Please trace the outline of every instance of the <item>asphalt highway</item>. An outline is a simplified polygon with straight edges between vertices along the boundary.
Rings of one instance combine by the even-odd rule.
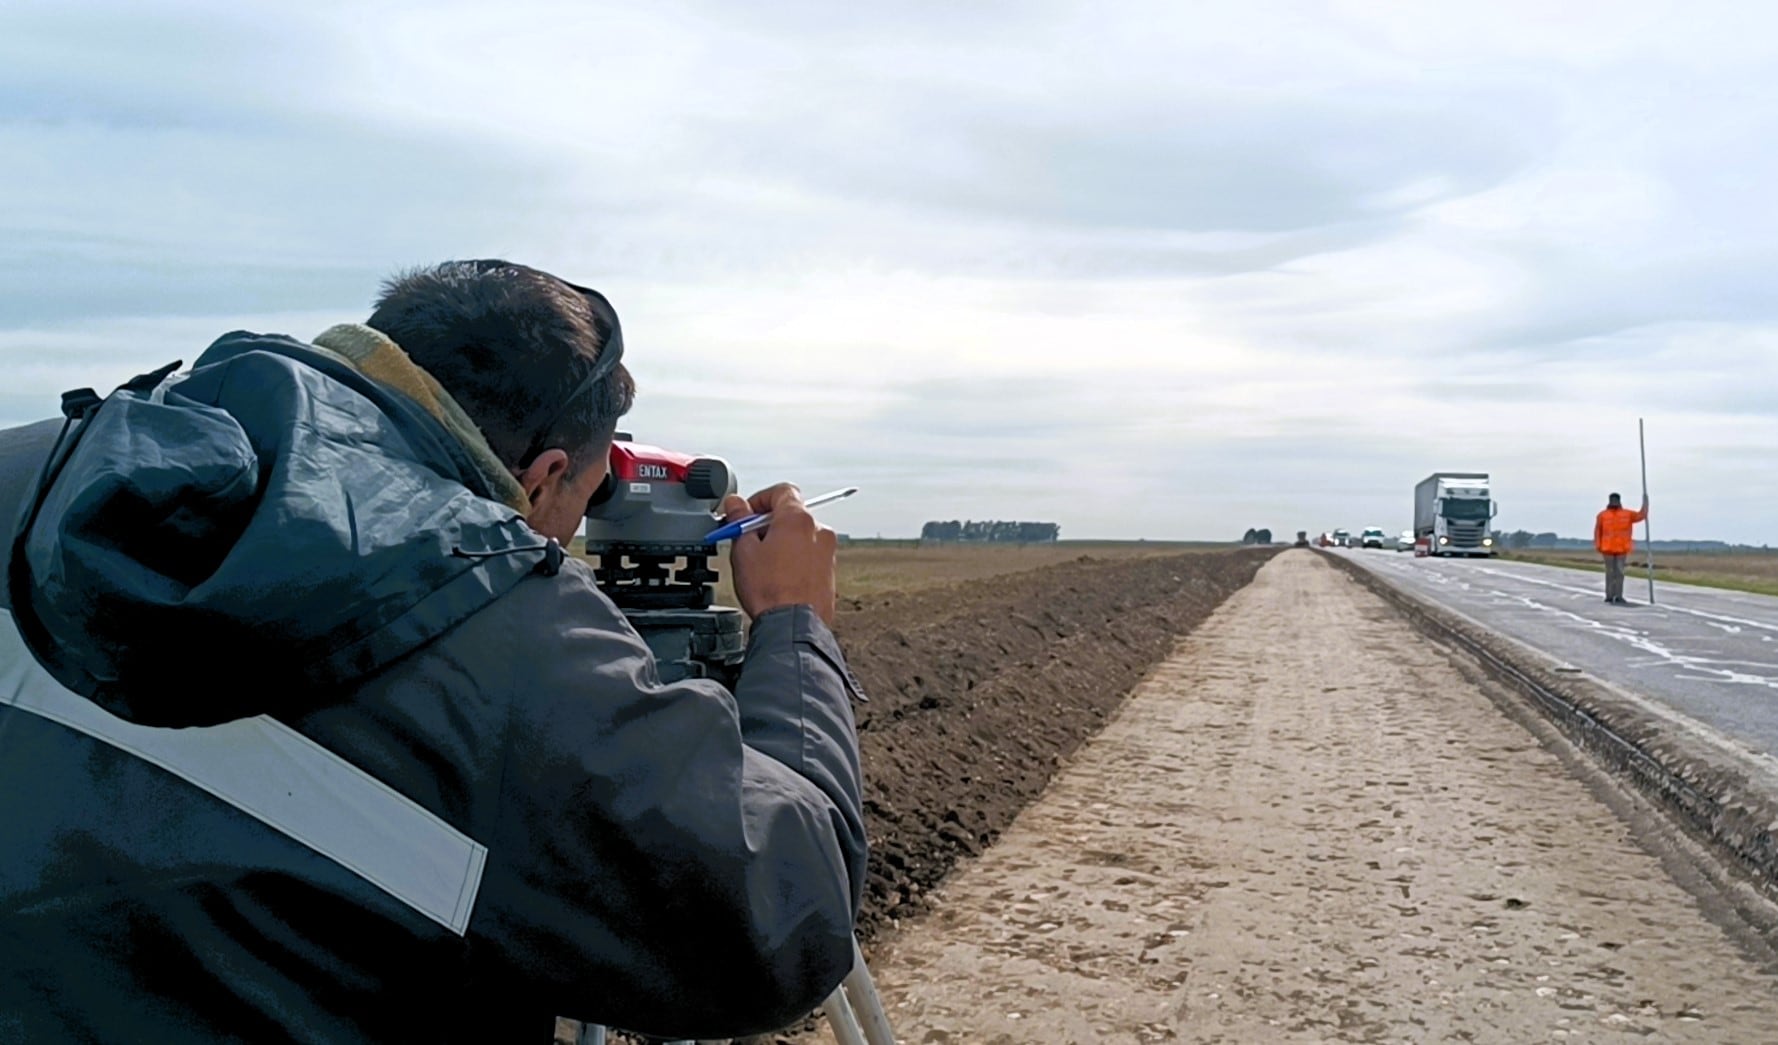
[[[1778,598],[1656,581],[1655,604],[1649,606],[1646,576],[1631,572],[1624,588],[1630,607],[1603,603],[1603,575],[1554,567],[1486,559],[1432,559],[1390,551],[1335,550],[1398,586],[1545,653],[1562,663],[1649,700],[1767,760],[1778,755]]]

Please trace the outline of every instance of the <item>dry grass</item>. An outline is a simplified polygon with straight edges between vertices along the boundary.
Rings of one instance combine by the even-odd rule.
[[[1229,548],[1229,544],[1157,542],[1105,542],[1075,541],[1022,545],[920,544],[914,541],[853,541],[840,550],[838,587],[841,595],[853,597],[891,591],[908,591],[1035,569],[1088,556],[1095,558],[1130,558]]]
[[[922,544],[913,540],[854,540],[841,547],[838,559],[838,589],[841,597],[856,597],[894,591],[910,591],[1035,569],[1088,556],[1096,558],[1125,558],[1228,549],[1235,545],[1209,542],[1075,541],[1021,545]],[[722,576],[715,593],[717,604],[736,605],[725,552],[711,562]],[[576,537],[570,549],[573,554],[583,554],[582,540]]]
[[[1657,581],[1689,584],[1778,596],[1778,552],[1736,551],[1731,552],[1658,552],[1654,555]],[[1597,554],[1587,549],[1538,549],[1502,553],[1504,558],[1602,573],[1603,567]],[[1632,557],[1631,577],[1645,576],[1645,554],[1639,549]]]

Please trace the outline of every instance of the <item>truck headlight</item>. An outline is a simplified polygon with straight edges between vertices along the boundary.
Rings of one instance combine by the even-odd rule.
[[[1439,544],[1443,545],[1448,543],[1448,537],[1444,536],[1439,536]]]
[[[1492,538],[1484,538],[1481,544],[1485,547],[1491,547],[1493,543]]]

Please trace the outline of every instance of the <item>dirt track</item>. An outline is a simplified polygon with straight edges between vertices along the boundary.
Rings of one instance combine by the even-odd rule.
[[[904,1042],[1396,1040],[1667,1040],[1744,1042],[1770,1040],[1778,1027],[1778,980],[1748,961],[1589,789],[1438,652],[1414,640],[1386,605],[1303,551],[1278,556],[1188,639],[984,855],[963,867],[930,898],[935,910],[874,947],[872,965]]]
[[[935,588],[845,600],[836,625],[850,665],[872,699],[856,708],[865,773],[867,826],[872,852],[860,934],[867,942],[876,931],[920,909],[925,896],[961,859],[981,853],[1046,786],[1059,762],[1100,729],[1150,668],[1229,596],[1246,585],[1275,549],[1247,549],[1135,559],[1085,555],[1046,567]]]

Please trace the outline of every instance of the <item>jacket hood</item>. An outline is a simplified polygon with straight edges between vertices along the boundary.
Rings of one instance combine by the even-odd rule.
[[[64,685],[126,719],[157,727],[205,725],[265,713],[292,713],[344,699],[353,680],[385,667],[485,606],[552,557],[549,545],[497,496],[463,441],[413,399],[367,377],[345,358],[286,337],[236,332],[214,342],[187,374],[159,382],[131,382],[78,422],[50,462],[41,506],[15,540],[9,582],[17,623],[35,657]]]

